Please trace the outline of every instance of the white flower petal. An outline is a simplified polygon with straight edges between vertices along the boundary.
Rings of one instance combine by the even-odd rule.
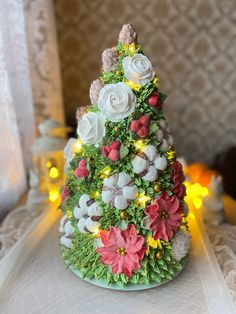
[[[124,172],[120,172],[118,176],[118,179],[117,184],[119,187],[123,187],[128,184],[131,180],[130,176],[126,173]]]
[[[123,196],[121,195],[117,195],[119,196],[115,196],[114,201],[114,207],[120,210],[124,210],[125,209],[128,207],[128,203],[127,199]]]
[[[144,180],[152,182],[156,180],[158,176],[158,173],[156,168],[154,167],[156,166],[150,166],[148,169],[148,171],[146,175],[141,178],[144,179]]]
[[[73,158],[74,157],[73,148],[74,145],[77,140],[74,138],[70,138],[67,143],[64,149],[64,158],[68,161],[66,162],[70,162]]]
[[[98,104],[99,108],[104,116],[110,121],[114,122],[118,122],[127,117],[134,111],[136,103],[136,97],[132,90],[125,84],[122,82],[114,84],[106,84],[101,90],[99,94]]]
[[[78,228],[80,232],[85,233],[87,232],[85,231],[84,228],[86,225],[86,223],[87,219],[85,218],[81,218],[78,223],[77,226],[78,224]]]
[[[170,145],[169,145],[168,141],[164,138],[163,137],[162,144],[160,146],[161,151],[166,152],[169,148]]]
[[[134,173],[138,173],[137,174],[143,171],[148,168],[149,164],[149,161],[142,158],[138,156],[137,156],[132,160],[131,164],[132,163]]]
[[[149,161],[154,161],[154,160],[157,156],[157,150],[155,146],[151,145],[148,145],[144,147],[142,151],[145,153],[148,158]]]
[[[88,211],[88,215],[91,216],[102,216],[103,210],[101,206],[100,206],[95,202],[89,207]]]
[[[167,165],[167,160],[164,156],[158,155],[154,162],[156,169],[157,169],[162,171],[166,169]]]
[[[124,74],[127,79],[135,83],[136,84],[144,85],[149,82],[154,78],[155,73],[154,73],[152,65],[150,61],[147,57],[142,54],[135,54],[135,55],[131,57],[129,56],[125,57],[122,61],[122,66],[124,70]]]
[[[89,231],[94,232],[100,225],[100,223],[96,221],[92,221],[90,217],[89,217],[86,222],[86,226]]]
[[[64,229],[65,233],[68,234],[73,234],[74,230],[74,228],[71,223],[72,222],[68,220],[65,224]]]
[[[67,236],[62,236],[60,239],[61,246],[62,245],[66,247],[69,248],[73,247],[72,246],[72,239],[65,237]]]
[[[77,132],[78,136],[82,139],[83,142],[90,145],[99,143],[101,141],[105,134],[105,121],[103,116],[101,113],[93,112],[89,112],[85,114],[84,114],[80,120],[78,122]]]
[[[134,186],[127,186],[123,187],[122,192],[123,195],[126,199],[133,200],[136,198],[138,190],[136,186],[132,185]]]
[[[84,194],[80,197],[79,201],[79,205],[82,211],[85,213],[87,212],[88,207],[87,203],[90,199],[89,195],[85,194]]]
[[[87,211],[84,211],[79,207],[76,206],[73,211],[74,216],[76,219],[80,219],[86,212]]]
[[[113,201],[115,195],[114,192],[115,191],[109,190],[105,191],[102,191],[102,201],[106,203],[107,204],[111,204]]]
[[[60,223],[59,232],[63,233],[64,231],[64,227],[67,220],[68,222],[68,218],[67,215],[64,215],[61,219]]]

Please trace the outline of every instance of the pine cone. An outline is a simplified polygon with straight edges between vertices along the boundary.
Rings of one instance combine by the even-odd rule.
[[[102,58],[103,70],[108,71],[112,71],[116,69],[118,63],[117,56],[113,48],[109,48],[105,50],[104,51],[102,54]]]
[[[100,91],[103,87],[104,86],[103,82],[99,79],[95,79],[97,80],[94,80],[91,84],[89,92],[89,96],[92,104],[97,104],[99,96]]]
[[[134,42],[137,42],[137,34],[134,27],[130,24],[125,24],[127,25],[123,25],[122,29],[119,35],[119,42],[123,44],[130,44]]]
[[[79,107],[76,111],[76,119],[79,120],[81,119],[83,115],[87,112],[88,106],[83,106]]]

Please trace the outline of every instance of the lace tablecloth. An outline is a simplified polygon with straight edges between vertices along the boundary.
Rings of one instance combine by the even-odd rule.
[[[93,286],[79,279],[68,269],[66,269],[60,253],[58,242],[58,220],[45,236],[38,246],[32,252],[23,268],[14,281],[7,286],[3,291],[0,298],[1,310],[1,314],[14,314],[18,313],[43,314],[83,314],[104,313],[141,314],[157,313],[168,314],[193,313],[197,314],[212,313],[216,314],[214,310],[209,311],[210,306],[209,297],[205,291],[204,280],[208,279],[202,277],[204,269],[199,266],[197,255],[199,254],[199,249],[192,249],[187,266],[180,275],[171,282],[159,287],[148,290],[136,292],[123,292],[108,290]],[[213,295],[212,299],[217,309],[224,298]],[[208,280],[213,289],[215,284]],[[217,313],[222,313],[221,309]]]
[[[227,224],[226,223],[219,226],[206,225],[207,232],[212,244],[219,264],[223,274],[225,280],[233,298],[236,307],[236,226]]]

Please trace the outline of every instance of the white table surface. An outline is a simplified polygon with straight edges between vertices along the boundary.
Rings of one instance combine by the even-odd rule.
[[[235,313],[226,290],[220,270],[215,274],[215,269],[211,264],[217,261],[213,259],[208,261],[209,255],[213,252],[205,252],[206,248],[204,246],[207,241],[203,241],[199,232],[195,231],[193,235],[193,246],[187,266],[179,276],[172,281],[160,287],[148,290],[137,292],[121,292],[103,289],[92,285],[76,277],[69,269],[65,269],[64,263],[60,254],[58,234],[58,219],[38,245],[32,251],[24,266],[16,276],[14,280],[7,285],[2,291],[0,299],[0,313],[3,314],[29,314],[58,314],[63,313],[67,314],[118,313],[126,314],[141,313],[150,314],[159,313],[163,314],[194,313],[204,314],[205,313]]]

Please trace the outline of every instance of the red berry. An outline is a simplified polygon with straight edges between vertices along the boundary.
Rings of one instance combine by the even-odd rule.
[[[113,149],[118,151],[120,149],[121,143],[122,142],[116,141],[115,141],[111,143],[109,147],[110,147],[111,150],[113,150]]]
[[[110,160],[115,161],[116,161],[120,159],[120,155],[119,151],[118,151],[114,149],[112,149],[108,156]]]
[[[138,120],[133,120],[131,123],[130,128],[132,132],[137,132],[140,128],[142,125],[140,121]]]
[[[108,157],[108,155],[111,150],[109,146],[103,146],[102,149],[102,155],[106,157]]]
[[[147,136],[148,134],[148,128],[146,126],[142,126],[138,131],[137,134],[139,137],[143,137],[142,138]]]
[[[147,115],[142,115],[144,116],[140,117],[139,121],[143,124],[141,125],[148,127],[150,123],[150,117]]]
[[[154,93],[150,93],[152,94],[148,97],[147,102],[150,106],[158,106],[158,105],[160,102],[160,94],[157,92],[152,92]]]
[[[79,161],[78,168],[86,168],[86,161],[87,160],[83,159]]]
[[[74,173],[77,178],[87,177],[89,174],[88,170],[86,169],[88,168],[78,168],[80,167],[76,168]]]

